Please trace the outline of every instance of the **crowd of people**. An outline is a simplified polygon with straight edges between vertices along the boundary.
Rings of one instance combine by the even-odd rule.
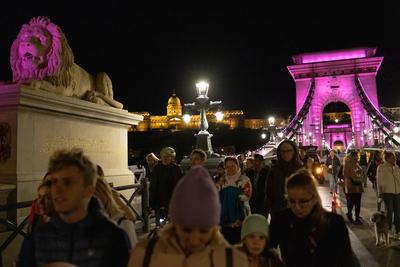
[[[59,150],[51,156],[47,172],[38,188],[38,198],[34,201],[29,218],[29,234],[24,240],[16,266],[130,266],[134,267],[171,266],[328,266],[356,266],[344,218],[325,210],[322,206],[315,178],[307,167],[307,158],[294,142],[285,139],[277,148],[277,159],[270,165],[265,164],[264,157],[258,154],[244,160],[227,156],[212,175],[203,167],[208,155],[200,149],[194,149],[190,155],[190,168],[184,171],[174,161],[176,154],[174,148],[166,147],[160,151],[160,159],[153,153],[147,155],[147,177],[150,183],[149,192],[149,210],[154,211],[156,231],[145,240],[138,241],[135,226],[135,215],[106,180],[102,168],[91,161],[81,149]],[[377,194],[378,210],[384,202],[389,224],[394,226],[396,239],[400,235],[400,171],[393,153],[385,151],[384,156],[378,151],[369,159],[364,152],[350,152],[342,163],[332,150],[325,160],[325,170],[331,191],[335,193],[342,188],[347,200],[347,219],[354,224],[362,224],[360,213],[361,197],[368,177]],[[331,257],[332,251],[339,253],[341,257]]]

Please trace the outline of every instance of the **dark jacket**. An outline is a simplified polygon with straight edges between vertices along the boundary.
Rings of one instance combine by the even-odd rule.
[[[368,166],[367,173],[367,175],[370,181],[374,184],[376,183],[377,169],[378,166],[384,162],[382,160],[378,160],[372,159],[374,160],[371,160]]]
[[[159,163],[154,167],[152,175],[152,179],[150,183],[150,188],[149,190],[150,194],[149,203],[151,208],[156,209],[162,207],[168,208],[169,204],[174,188],[176,184],[183,175],[181,170],[179,166],[173,163],[166,165]]]
[[[265,199],[265,187],[266,181],[269,171],[269,166],[262,167],[258,174],[258,179],[257,176],[257,172],[254,170],[247,175],[250,179],[252,186],[252,195],[249,202],[251,208],[251,212],[261,214],[265,216],[267,215],[267,210],[264,199]],[[257,184],[254,183],[257,182]]]
[[[130,244],[125,232],[104,215],[96,198],[92,198],[89,205],[89,211],[88,216],[76,223],[70,224],[65,223],[57,216],[52,217],[48,223],[39,225],[32,234],[24,240],[19,257],[18,266],[41,266],[47,263],[59,261],[72,263],[78,266],[127,266],[129,258]]]
[[[287,206],[287,202],[285,198],[285,190],[286,180],[289,176],[302,167],[302,164],[300,160],[297,146],[293,141],[285,140],[278,146],[277,151],[277,158],[278,160],[276,164],[272,166],[267,177],[265,189],[265,203],[272,216],[276,212],[286,208]],[[284,143],[290,143],[295,151],[293,159],[291,162],[285,162],[282,158],[280,151],[281,145]]]
[[[328,219],[328,223],[325,230],[320,234],[316,225],[313,221],[311,214],[308,217],[300,219],[296,217],[290,209],[286,209],[276,214],[272,219],[270,227],[270,243],[271,247],[275,247],[279,246],[282,254],[282,258],[287,267],[301,266],[314,267],[350,267],[355,266],[347,228],[342,217],[331,213],[327,213]]]
[[[336,155],[332,158],[329,154],[328,156],[325,164],[328,168],[328,172],[332,174],[334,177],[338,176],[341,165],[339,158]],[[330,164],[333,167],[329,168]]]

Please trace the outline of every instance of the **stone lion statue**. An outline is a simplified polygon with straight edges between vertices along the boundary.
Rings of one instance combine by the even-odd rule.
[[[13,82],[21,83],[26,87],[44,90],[65,96],[76,97],[85,100],[122,109],[123,105],[113,99],[112,81],[105,72],[98,73],[95,78],[74,62],[74,56],[65,36],[59,27],[53,23],[46,17],[37,17],[31,19],[28,24],[23,25],[15,41],[13,42],[10,53],[10,60],[13,76]]]

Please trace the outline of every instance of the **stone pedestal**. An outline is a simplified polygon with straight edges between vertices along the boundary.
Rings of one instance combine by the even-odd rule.
[[[196,148],[201,149],[206,152],[208,156],[212,155],[213,153],[213,151],[211,141],[212,133],[211,135],[208,131],[204,130],[205,131],[199,131],[199,133],[195,135],[196,137]]]
[[[74,98],[62,96],[38,90],[20,87],[20,85],[13,84],[11,85],[0,85],[0,125],[2,125],[0,133],[0,144],[4,151],[10,150],[8,154],[0,152],[0,183],[15,185],[17,192],[14,201],[18,202],[31,200],[36,197],[36,189],[46,172],[49,157],[56,149],[78,147],[83,149],[95,163],[102,166],[108,180],[116,186],[130,184],[134,182],[133,173],[127,169],[127,130],[132,125],[136,125],[142,120],[142,116],[130,114],[128,111],[100,105]]]

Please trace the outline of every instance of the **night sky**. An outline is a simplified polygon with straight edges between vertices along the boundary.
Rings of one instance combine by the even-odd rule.
[[[154,115],[166,114],[166,102],[174,89],[184,103],[193,102],[195,97],[195,83],[201,79],[207,79],[210,84],[210,100],[223,100],[223,109],[242,109],[248,117],[265,117],[270,114],[281,115],[293,115],[295,107],[295,84],[285,66],[293,64],[290,56],[299,53],[371,46],[378,47],[376,55],[385,57],[377,78],[379,102],[384,106],[400,106],[400,10],[393,7],[378,6],[381,1],[372,3],[361,1],[352,4],[333,1],[329,4],[296,4],[283,0],[282,4],[259,6],[226,4],[221,6],[200,1],[192,2],[191,6],[172,5],[161,7],[156,1],[150,6],[129,6],[125,3],[98,2],[90,3],[85,1],[61,3],[53,1],[53,6],[37,3],[9,3],[2,7],[0,18],[0,80],[10,80],[9,49],[21,26],[34,16],[46,15],[63,30],[75,55],[76,63],[91,73],[105,71],[112,78],[114,89],[114,98],[122,102],[129,111],[147,111]]]

